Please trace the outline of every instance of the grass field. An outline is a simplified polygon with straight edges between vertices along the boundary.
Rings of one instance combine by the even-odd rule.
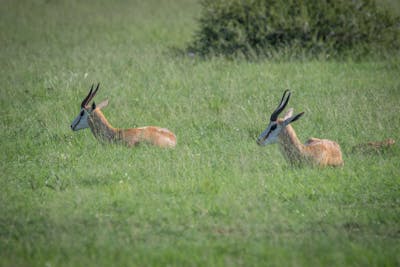
[[[359,62],[345,61],[248,62],[219,59],[204,60],[175,53],[191,40],[201,8],[194,0],[173,1],[44,1],[0,1],[0,104],[0,266],[400,266],[400,140],[400,58],[396,55],[391,59]],[[343,168],[290,168],[276,146],[258,147],[254,140],[268,123],[268,119],[286,87],[292,90],[291,107],[307,113],[293,125],[302,141],[312,136],[336,140],[342,147],[345,164]],[[109,98],[111,103],[103,112],[115,127],[163,126],[175,131],[179,144],[172,151],[143,145],[130,149],[121,146],[101,145],[88,130],[73,133],[68,127],[79,111],[79,105],[92,83],[102,83],[96,102]],[[381,140],[391,137],[398,142],[393,148],[382,153],[354,153],[351,148],[358,143]]]

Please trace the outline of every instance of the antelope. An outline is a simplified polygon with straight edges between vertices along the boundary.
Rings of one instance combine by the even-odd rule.
[[[353,152],[369,153],[374,152],[378,153],[387,149],[391,148],[395,144],[395,140],[391,138],[389,138],[383,141],[379,141],[363,143],[353,146],[352,151]]]
[[[176,135],[167,129],[154,126],[150,126],[126,129],[115,128],[108,122],[101,109],[108,105],[108,99],[96,105],[94,101],[91,105],[89,103],[95,96],[99,88],[99,83],[93,92],[93,84],[88,94],[83,100],[81,104],[81,109],[79,114],[73,121],[71,125],[71,130],[76,131],[87,128],[90,128],[95,138],[102,142],[117,143],[121,143],[129,147],[137,145],[141,143],[148,143],[160,147],[174,147],[176,144]]]
[[[296,121],[305,114],[302,112],[294,116],[292,108],[288,110],[283,119],[278,118],[279,114],[283,111],[289,101],[291,94],[289,90],[286,90],[283,95],[280,103],[270,117],[270,121],[267,127],[260,135],[257,140],[257,145],[264,146],[268,144],[279,143],[282,153],[291,165],[300,165],[307,164],[324,167],[325,166],[342,166],[343,164],[342,155],[340,147],[337,142],[325,139],[311,138],[304,144],[301,143],[296,134],[293,128],[290,124]]]

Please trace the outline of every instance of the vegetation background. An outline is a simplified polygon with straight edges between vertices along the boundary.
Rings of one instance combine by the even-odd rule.
[[[330,1],[310,0],[290,0],[286,1],[266,0],[252,0],[248,1],[236,0],[200,0],[201,8],[201,15],[199,21],[199,27],[188,50],[204,56],[220,55],[236,58],[243,57],[248,59],[257,60],[265,58],[284,60],[298,58],[332,58],[339,59],[348,58],[359,59],[368,56],[378,58],[400,49],[400,17],[391,7],[389,2],[379,2],[375,0],[355,0],[351,1],[343,0]]]
[[[252,62],[214,57],[207,60],[179,53],[193,38],[201,6],[194,0],[162,1],[48,0],[22,1],[0,0],[0,7],[0,149],[0,266],[357,266],[400,266],[400,150],[398,144],[400,129],[400,62],[398,53],[389,58],[360,60],[305,60]],[[293,125],[302,141],[312,136],[337,140],[342,147],[345,164],[343,168],[289,168],[276,146],[258,147],[254,139],[265,127],[270,114],[286,88],[292,89],[291,107],[307,113]],[[130,150],[125,147],[99,144],[89,131],[72,132],[68,126],[79,111],[79,104],[92,83],[102,83],[96,101],[109,98],[111,103],[103,112],[115,127],[154,125],[170,128],[178,137],[178,146],[171,151],[143,145]],[[360,143],[390,138],[398,142],[392,149],[381,153],[354,153],[351,148]],[[394,0],[383,3],[400,12],[399,2]]]

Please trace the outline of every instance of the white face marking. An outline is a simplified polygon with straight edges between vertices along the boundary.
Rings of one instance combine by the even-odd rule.
[[[283,129],[292,122],[293,122],[300,118],[304,113],[304,112],[300,113],[295,116],[291,116],[292,114],[292,110],[289,110],[285,117],[285,120],[283,121],[280,120],[279,122],[274,121],[270,121],[269,125],[267,127],[261,134],[258,138],[257,141],[258,144],[264,146],[264,145],[276,143],[278,141],[278,137],[282,130]]]
[[[262,146],[275,143],[278,141],[278,137],[281,131],[283,126],[282,125],[277,123],[278,122],[270,122],[270,123],[267,127],[260,135],[257,140],[257,143]]]
[[[87,128],[89,127],[88,120],[89,113],[83,108],[82,108],[79,114],[73,121],[71,125],[71,129],[74,131],[77,131],[81,129]]]

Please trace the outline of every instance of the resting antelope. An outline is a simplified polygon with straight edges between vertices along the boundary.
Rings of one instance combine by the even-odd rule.
[[[81,103],[81,110],[78,116],[74,120],[71,125],[71,129],[74,131],[90,127],[91,131],[98,140],[113,143],[121,143],[126,145],[129,147],[145,142],[160,147],[174,147],[176,144],[176,135],[167,129],[153,126],[126,129],[114,128],[107,120],[101,110],[104,107],[108,105],[108,100],[106,100],[97,105],[93,102],[91,106],[89,103],[96,94],[99,88],[99,83],[93,92],[93,84],[89,92],[89,93]]]
[[[278,118],[279,115],[287,105],[291,94],[288,89],[284,93],[280,103],[277,108],[272,114],[270,118],[270,123],[257,139],[257,143],[262,146],[278,142],[282,152],[291,165],[297,165],[306,163],[319,166],[339,166],[343,165],[342,155],[340,147],[336,142],[325,139],[311,138],[304,144],[301,143],[296,134],[293,127],[289,124],[299,119],[305,112],[301,112],[293,117],[293,109],[290,109],[286,114],[283,119]]]

